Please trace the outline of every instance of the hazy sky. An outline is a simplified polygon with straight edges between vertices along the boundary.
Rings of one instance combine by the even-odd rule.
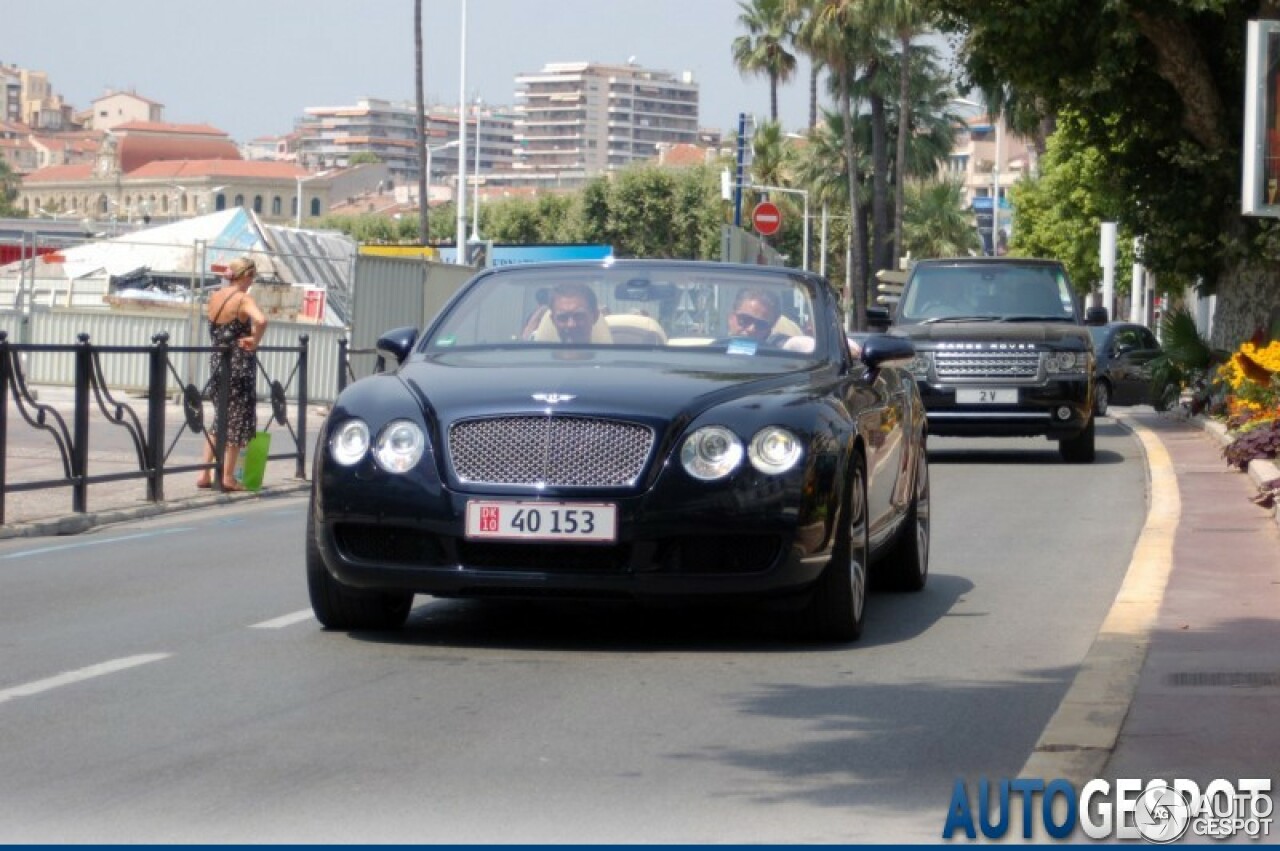
[[[30,0],[3,3],[0,62],[47,72],[53,89],[79,110],[109,89],[128,90],[164,104],[166,121],[211,124],[239,141],[289,132],[306,107],[350,104],[363,97],[414,101],[413,0],[115,0]],[[740,33],[738,0],[467,0],[466,84],[469,97],[496,104],[513,104],[515,74],[538,71],[548,62],[594,61],[621,64],[632,58],[643,67],[674,72],[692,71],[700,89],[700,125],[729,129],[740,111],[768,118],[768,79],[740,77],[731,60],[731,41]],[[462,0],[423,0],[425,87],[428,102],[456,104],[459,98]],[[780,89],[780,117],[788,131],[807,123],[808,63],[802,59],[795,79]]]

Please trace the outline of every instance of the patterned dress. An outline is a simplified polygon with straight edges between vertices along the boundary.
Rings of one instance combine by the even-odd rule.
[[[222,325],[209,322],[209,330],[213,346],[232,345],[228,415],[227,444],[243,447],[256,435],[256,355],[241,348],[235,341],[251,334],[251,323],[238,316],[230,322]],[[222,355],[216,352],[211,355],[210,384],[215,400],[219,379],[218,374]],[[219,426],[216,403],[211,432],[216,436]]]

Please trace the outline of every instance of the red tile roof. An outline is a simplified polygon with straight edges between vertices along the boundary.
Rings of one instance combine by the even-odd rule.
[[[82,182],[90,179],[93,172],[93,165],[89,163],[49,166],[29,173],[24,180],[24,185],[35,183],[76,182]]]
[[[155,161],[192,160],[240,160],[241,155],[237,146],[227,137],[218,138],[206,137],[178,136],[125,135],[119,141],[118,154],[121,171],[127,174]]]
[[[207,135],[223,137],[228,137],[225,132],[206,124],[174,124],[163,122],[131,121],[113,127],[113,132],[120,133],[120,131],[149,132],[191,135]]]
[[[204,177],[223,178],[293,179],[310,173],[306,170],[292,163],[269,160],[244,160],[208,159],[204,160],[182,160],[152,161],[126,174],[128,179],[155,179],[178,180]]]

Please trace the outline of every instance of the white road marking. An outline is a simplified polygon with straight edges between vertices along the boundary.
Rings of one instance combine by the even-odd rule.
[[[305,609],[289,614],[252,625],[249,627],[256,629],[277,629],[282,628],[307,620],[313,619],[314,615],[311,609]]]
[[[194,527],[176,527],[172,528],[110,538],[94,538],[80,542],[57,545],[4,554],[0,559],[14,559],[68,550],[167,535],[191,531]]]
[[[12,699],[33,696],[52,689],[124,670],[167,658],[172,654],[164,653],[138,655],[114,660],[67,672],[45,679],[7,689],[0,690],[0,703],[4,703]]]

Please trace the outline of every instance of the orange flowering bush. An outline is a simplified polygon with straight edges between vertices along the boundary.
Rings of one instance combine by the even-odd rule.
[[[1218,378],[1227,386],[1226,401],[1229,427],[1237,430],[1253,428],[1280,418],[1280,341],[1272,341],[1266,344],[1245,341],[1218,370]]]

